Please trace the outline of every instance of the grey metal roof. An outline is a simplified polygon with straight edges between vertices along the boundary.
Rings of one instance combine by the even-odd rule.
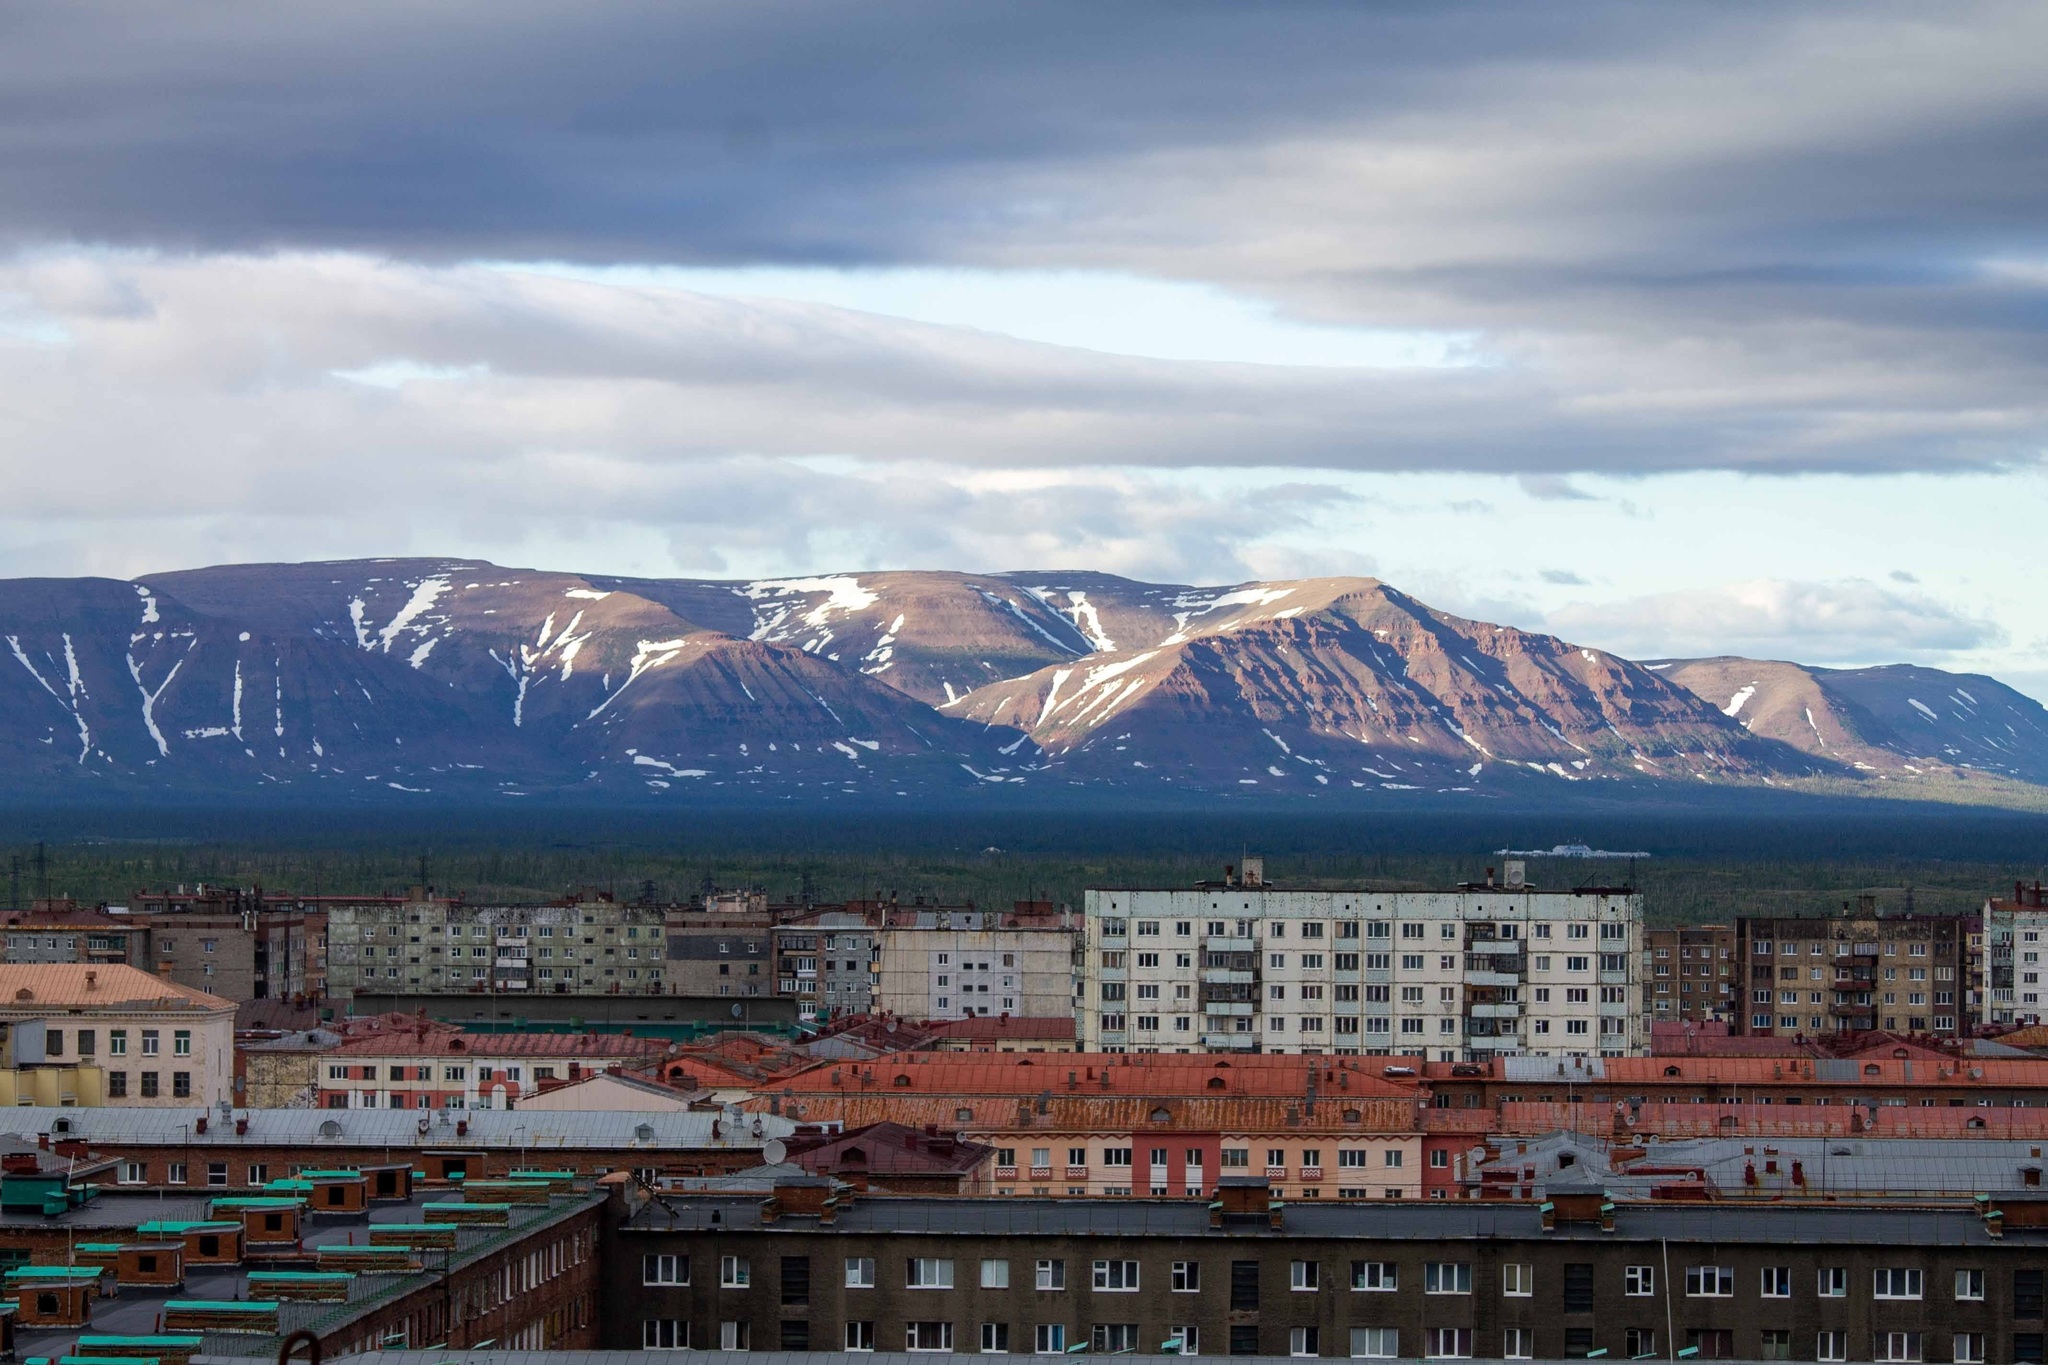
[[[1476,1170],[1516,1171],[1533,1166],[1535,1183],[1553,1191],[1559,1181],[1596,1183],[1620,1197],[1647,1197],[1654,1187],[1684,1182],[1670,1167],[1695,1167],[1704,1171],[1704,1183],[1727,1197],[1805,1194],[1960,1196],[2021,1189],[2023,1168],[2043,1168],[2043,1142],[1982,1137],[1949,1139],[1716,1137],[1674,1139],[1647,1143],[1645,1156],[1616,1167],[1609,1142],[1581,1134],[1558,1132],[1516,1144]],[[1803,1185],[1793,1182],[1793,1162],[1799,1163]]]
[[[1499,1059],[1500,1075],[1503,1080],[1523,1082],[1578,1080],[1600,1081],[1605,1079],[1604,1059],[1596,1057],[1549,1058],[1510,1056]]]
[[[794,1121],[777,1115],[694,1112],[471,1110],[467,1111],[236,1109],[232,1120],[204,1107],[151,1109],[107,1107],[81,1108],[19,1107],[0,1111],[0,1134],[17,1133],[32,1145],[41,1133],[59,1134],[91,1144],[168,1145],[225,1150],[271,1145],[391,1146],[434,1150],[481,1148],[754,1149],[770,1138],[787,1138],[796,1128]],[[248,1134],[237,1135],[235,1120],[247,1118]],[[197,1133],[196,1121],[204,1115],[209,1130]]]
[[[829,1228],[847,1234],[1091,1237],[1212,1237],[1234,1240],[1306,1238],[1402,1241],[1452,1241],[1491,1237],[1780,1244],[1801,1241],[1875,1245],[1990,1245],[1993,1241],[1973,1207],[1905,1207],[1857,1208],[1795,1204],[1639,1205],[1618,1208],[1614,1232],[1569,1223],[1545,1233],[1535,1204],[1482,1202],[1302,1201],[1286,1205],[1282,1230],[1272,1230],[1262,1219],[1221,1229],[1211,1228],[1207,1206],[1191,1200],[1102,1199],[933,1198],[894,1196],[883,1199],[856,1199]],[[744,1231],[760,1228],[760,1202],[717,1196],[670,1196],[667,1208],[650,1204],[637,1211],[626,1225],[632,1230]],[[2034,1235],[2015,1229],[2004,1241],[2037,1247]],[[771,1226],[784,1232],[791,1226],[787,1218]]]

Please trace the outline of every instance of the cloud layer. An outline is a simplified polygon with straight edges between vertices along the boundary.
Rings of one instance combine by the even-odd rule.
[[[1548,627],[1571,638],[1589,641],[1633,657],[1691,657],[1726,654],[1830,664],[1938,661],[1958,652],[1984,649],[2004,643],[2004,633],[1997,624],[1922,594],[1900,592],[1865,581],[1809,582],[1760,579],[1707,589],[1669,592],[1597,604],[1577,603],[1548,613]]]

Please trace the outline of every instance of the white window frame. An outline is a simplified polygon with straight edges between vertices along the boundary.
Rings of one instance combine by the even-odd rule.
[[[1815,1361],[1832,1363],[1845,1362],[1848,1358],[1847,1346],[1848,1340],[1848,1332],[1841,1330],[1822,1330],[1817,1335],[1815,1353]]]
[[[1826,1298],[1846,1298],[1848,1294],[1848,1272],[1846,1267],[1821,1267],[1817,1272],[1817,1297]]]
[[[1290,1292],[1309,1293],[1318,1293],[1320,1288],[1320,1263],[1312,1260],[1292,1260],[1290,1264]]]
[[[948,1353],[953,1351],[953,1324],[949,1321],[914,1320],[905,1322],[905,1349],[907,1353]],[[912,1342],[923,1335],[922,1328],[937,1328],[938,1343],[930,1345],[917,1345]]]
[[[1431,1262],[1424,1265],[1424,1294],[1430,1296],[1470,1295],[1472,1291],[1471,1284],[1471,1264],[1462,1262]],[[1452,1286],[1444,1288],[1446,1281]]]
[[[906,1259],[905,1290],[941,1291],[954,1289],[954,1264],[951,1258],[925,1257]]]
[[[643,1255],[643,1286],[688,1286],[690,1282],[690,1261],[686,1254],[663,1253]]]
[[[689,1323],[687,1319],[651,1319],[643,1319],[643,1350],[683,1350],[689,1348]]]
[[[1981,1269],[1958,1269],[1954,1275],[1954,1298],[1958,1301],[1973,1301],[1982,1302],[1985,1298],[1986,1272]]]
[[[872,1289],[876,1287],[876,1260],[871,1257],[850,1257],[845,1259],[844,1287],[854,1289]]]
[[[1533,1265],[1525,1263],[1502,1263],[1502,1293],[1504,1297],[1533,1297]]]
[[[1891,1365],[1908,1365],[1924,1360],[1924,1334],[1916,1331],[1873,1331],[1873,1358],[1879,1362],[1887,1362]]]
[[[720,1261],[720,1288],[748,1288],[751,1284],[751,1271],[749,1258],[735,1255],[724,1255]]]
[[[1197,1261],[1175,1261],[1171,1263],[1170,1278],[1170,1291],[1174,1293],[1200,1293],[1200,1281],[1201,1263]]]
[[[844,1350],[851,1353],[872,1353],[875,1348],[875,1323],[871,1321],[848,1320],[844,1325]]]
[[[1684,1296],[1688,1298],[1728,1298],[1734,1296],[1734,1272],[1732,1267],[1712,1265],[1687,1266],[1685,1273]]]
[[[1350,1332],[1350,1357],[1354,1359],[1399,1359],[1399,1329],[1394,1327],[1351,1327]]]
[[[1924,1299],[1924,1271],[1915,1267],[1880,1267],[1873,1270],[1873,1299],[1883,1301],[1917,1301]]]
[[[1354,1292],[1396,1292],[1398,1287],[1398,1263],[1371,1261],[1352,1262],[1351,1287]]]
[[[1624,1296],[1629,1297],[1654,1297],[1656,1290],[1656,1267],[1651,1265],[1631,1265],[1624,1268]]]
[[[1289,1329],[1289,1356],[1296,1358],[1314,1358],[1320,1354],[1319,1330],[1315,1325],[1293,1327]]]
[[[1065,1264],[1064,1259],[1039,1259],[1035,1263],[1034,1282],[1036,1290],[1042,1292],[1062,1292],[1066,1289],[1064,1272]]]
[[[1093,1261],[1091,1269],[1091,1283],[1094,1291],[1104,1293],[1137,1293],[1140,1288],[1140,1262],[1135,1260],[1111,1259]]]
[[[1788,1266],[1768,1266],[1760,1268],[1759,1281],[1759,1292],[1762,1299],[1783,1298],[1788,1299],[1792,1296],[1791,1285],[1792,1269]]]
[[[1009,1263],[1007,1259],[983,1259],[980,1264],[980,1287],[986,1289],[1007,1289],[1009,1285]]]

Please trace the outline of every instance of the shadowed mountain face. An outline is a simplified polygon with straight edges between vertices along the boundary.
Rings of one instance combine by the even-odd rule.
[[[1914,777],[1944,770],[1988,772],[2035,784],[2048,784],[2048,714],[2040,704],[1989,677],[1904,665],[1849,669],[1816,668],[1788,662],[1721,658],[1658,661],[1645,665],[1702,697],[1753,732],[1867,774]]]
[[[261,790],[393,800],[584,793],[647,802],[694,796],[889,800],[975,789],[1051,792],[1070,802],[1198,792],[1399,802],[1415,791],[1572,798],[1623,784],[1675,794],[1711,784],[1863,783],[1975,771],[2048,784],[2048,714],[1994,681],[1905,668],[1844,672],[1726,659],[1640,664],[1550,637],[1443,614],[1373,579],[1324,579],[1211,588],[1149,584],[1082,572],[898,572],[735,583],[578,576],[451,559],[225,567],[115,580],[0,581],[0,775],[39,788],[178,794]]]

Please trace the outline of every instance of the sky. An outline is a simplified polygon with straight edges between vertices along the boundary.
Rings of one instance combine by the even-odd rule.
[[[2025,569],[2048,514],[2048,81],[2048,9],[2032,3],[1594,3],[821,3],[184,5],[79,1],[0,17],[0,575],[123,575],[231,561],[443,554],[586,572],[745,577],[889,568],[1090,569],[1178,583],[1372,573],[1436,606],[1642,657],[1739,653],[1833,665],[1909,662],[1988,673],[2048,698],[2048,602]]]

